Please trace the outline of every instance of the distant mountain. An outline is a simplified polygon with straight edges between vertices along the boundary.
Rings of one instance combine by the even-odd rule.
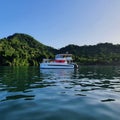
[[[31,36],[26,34],[24,34],[16,33],[12,35],[7,37],[7,38],[0,39],[0,65],[13,66],[22,66],[39,65],[39,62],[41,62],[43,58],[53,58],[55,54],[61,53],[65,53],[67,52],[73,54],[73,57],[75,61],[81,64],[120,64],[120,45],[114,45],[111,43],[100,43],[96,45],[83,46],[73,45],[69,45],[58,50],[49,46],[44,45],[36,40]]]

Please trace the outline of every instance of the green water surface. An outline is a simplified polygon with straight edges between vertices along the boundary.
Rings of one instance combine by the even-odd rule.
[[[80,66],[79,69],[74,70],[72,69],[46,69],[40,70],[39,67],[0,67],[0,120],[119,120],[120,118],[120,66]]]

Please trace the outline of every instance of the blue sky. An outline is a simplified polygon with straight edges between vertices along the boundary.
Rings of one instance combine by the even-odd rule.
[[[115,44],[120,44],[120,0],[0,0],[0,38],[6,37],[15,33],[23,33],[28,34],[32,36],[43,44],[51,46],[55,48],[60,48],[65,46],[69,44],[75,44],[80,46],[85,45],[93,45],[99,43],[109,42]]]

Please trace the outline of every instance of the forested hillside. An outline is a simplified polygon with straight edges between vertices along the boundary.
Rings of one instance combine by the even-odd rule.
[[[13,35],[6,38],[1,39],[0,42],[0,65],[4,65],[17,66],[25,66],[34,65],[38,65],[41,60],[45,57],[46,58],[53,57],[53,55],[55,51],[56,50],[52,48],[44,45],[41,43],[40,43],[32,37],[28,35],[24,34],[17,34],[17,33]]]
[[[15,34],[6,38],[0,39],[0,65],[9,66],[26,66],[39,65],[43,58],[54,58],[54,55],[58,53],[64,53],[68,52],[72,54],[73,54],[74,61],[75,61],[81,64],[119,64],[120,66],[120,45],[114,45],[111,43],[100,43],[96,45],[82,46],[73,45],[69,45],[58,50],[48,46],[44,45],[36,40],[32,37],[26,34],[21,34],[15,33]]]
[[[120,45],[114,45],[111,43],[100,43],[96,45],[83,46],[69,45],[65,47],[60,49],[60,53],[65,53],[63,52],[68,51],[74,55],[74,59],[78,62],[82,64],[120,64]]]

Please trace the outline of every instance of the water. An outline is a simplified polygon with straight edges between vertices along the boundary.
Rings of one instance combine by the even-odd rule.
[[[46,70],[41,70],[37,67],[0,67],[0,119],[3,120],[67,120],[65,119],[72,120],[119,120],[120,110],[120,67],[114,66],[81,66],[78,70],[64,69],[54,70],[56,69]]]

